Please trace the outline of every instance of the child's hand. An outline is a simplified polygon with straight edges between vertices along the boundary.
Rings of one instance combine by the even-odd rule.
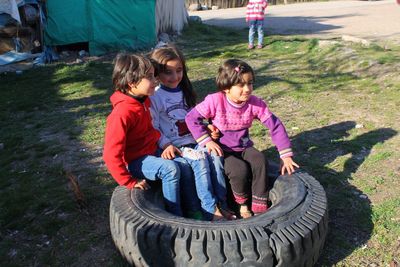
[[[150,189],[150,186],[145,179],[138,181],[134,186],[134,188],[137,188],[142,190],[146,190]]]
[[[207,127],[209,133],[212,139],[215,140],[219,139],[220,135],[219,129],[213,125],[212,124],[208,124]]]
[[[176,147],[171,144],[164,149],[164,150],[161,155],[161,158],[165,159],[169,159],[171,160],[175,158],[176,154],[181,155],[181,151]]]
[[[206,144],[206,146],[208,151],[211,155],[211,152],[213,152],[217,155],[219,156],[223,156],[223,152],[221,148],[216,142],[212,141],[211,141]]]
[[[290,175],[294,172],[295,168],[295,167],[299,168],[299,165],[292,160],[292,157],[286,157],[282,159],[281,160],[281,165],[280,167],[281,171],[281,175],[284,175],[286,171]]]

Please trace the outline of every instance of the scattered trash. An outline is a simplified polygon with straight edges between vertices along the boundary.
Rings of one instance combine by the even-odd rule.
[[[369,197],[363,194],[362,194],[358,196],[362,199],[366,199]]]
[[[78,52],[78,55],[81,57],[83,57],[87,55],[87,52],[84,50],[82,50]]]
[[[363,45],[368,47],[371,43],[371,42],[365,39],[360,38],[348,35],[343,35],[342,38],[343,41],[353,42],[354,43],[359,43]]]
[[[170,43],[171,41],[169,34],[168,34],[164,32],[165,33],[160,33],[158,37],[159,41],[162,42],[166,43]]]
[[[16,249],[11,249],[8,254],[9,257],[12,258],[16,256],[17,254],[17,253]]]
[[[293,127],[290,129],[295,130],[299,130],[299,127]]]
[[[363,124],[358,124],[354,127],[357,129],[364,128]]]
[[[189,21],[201,23],[202,21],[201,17],[199,16],[189,16]]]
[[[55,52],[53,48],[49,46],[45,46],[44,50],[45,51],[41,53],[39,57],[34,60],[33,64],[37,66],[42,66],[48,63],[51,63],[59,60],[59,57],[57,53]]]
[[[77,177],[73,174],[70,172],[66,172],[66,175],[70,182],[71,188],[73,192],[79,207],[81,210],[85,210],[87,206],[87,204],[84,196],[80,188]]]
[[[39,54],[23,53],[19,53],[15,51],[10,51],[0,55],[0,65],[5,65],[13,63],[22,61],[33,58],[34,58],[41,54]]]

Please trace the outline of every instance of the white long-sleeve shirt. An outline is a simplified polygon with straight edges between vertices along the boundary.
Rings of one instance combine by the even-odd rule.
[[[159,147],[162,148],[167,144],[171,142],[174,146],[179,147],[190,144],[197,144],[186,125],[185,117],[189,110],[189,109],[184,100],[183,92],[178,88],[174,89],[166,88],[161,85],[157,88],[155,94],[149,98],[151,98],[151,112],[153,120],[153,126],[161,132],[161,137],[159,140]]]

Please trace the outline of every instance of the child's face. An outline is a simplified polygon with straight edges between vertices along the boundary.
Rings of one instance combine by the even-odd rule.
[[[157,80],[154,76],[154,68],[151,68],[146,75],[147,76],[143,78],[136,84],[131,84],[128,93],[140,97],[153,95],[155,91],[155,87],[157,86]]]
[[[183,69],[182,62],[178,59],[174,59],[176,60],[171,60],[166,63],[165,66],[165,71],[159,73],[159,77],[158,77],[161,84],[167,87],[172,88],[176,88],[181,81],[183,76]]]
[[[228,98],[233,102],[237,104],[240,104],[249,100],[253,90],[253,77],[251,73],[244,73],[242,76],[242,82],[234,85],[229,89],[225,89],[224,91]]]

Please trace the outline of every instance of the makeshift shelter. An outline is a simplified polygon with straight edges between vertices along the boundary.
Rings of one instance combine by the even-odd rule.
[[[28,52],[37,53],[42,50],[42,26],[41,21],[42,17],[40,0],[0,0],[0,54],[2,54],[12,50],[15,52]]]
[[[157,34],[162,31],[180,31],[187,20],[187,13],[184,7],[184,0],[84,0],[46,0],[47,18],[47,23],[45,29],[45,44],[51,46],[64,45],[78,43],[88,43],[89,53],[93,55],[97,55],[102,54],[108,51],[125,50],[132,50],[143,49],[155,45],[157,38]],[[173,4],[166,7],[166,2]]]

